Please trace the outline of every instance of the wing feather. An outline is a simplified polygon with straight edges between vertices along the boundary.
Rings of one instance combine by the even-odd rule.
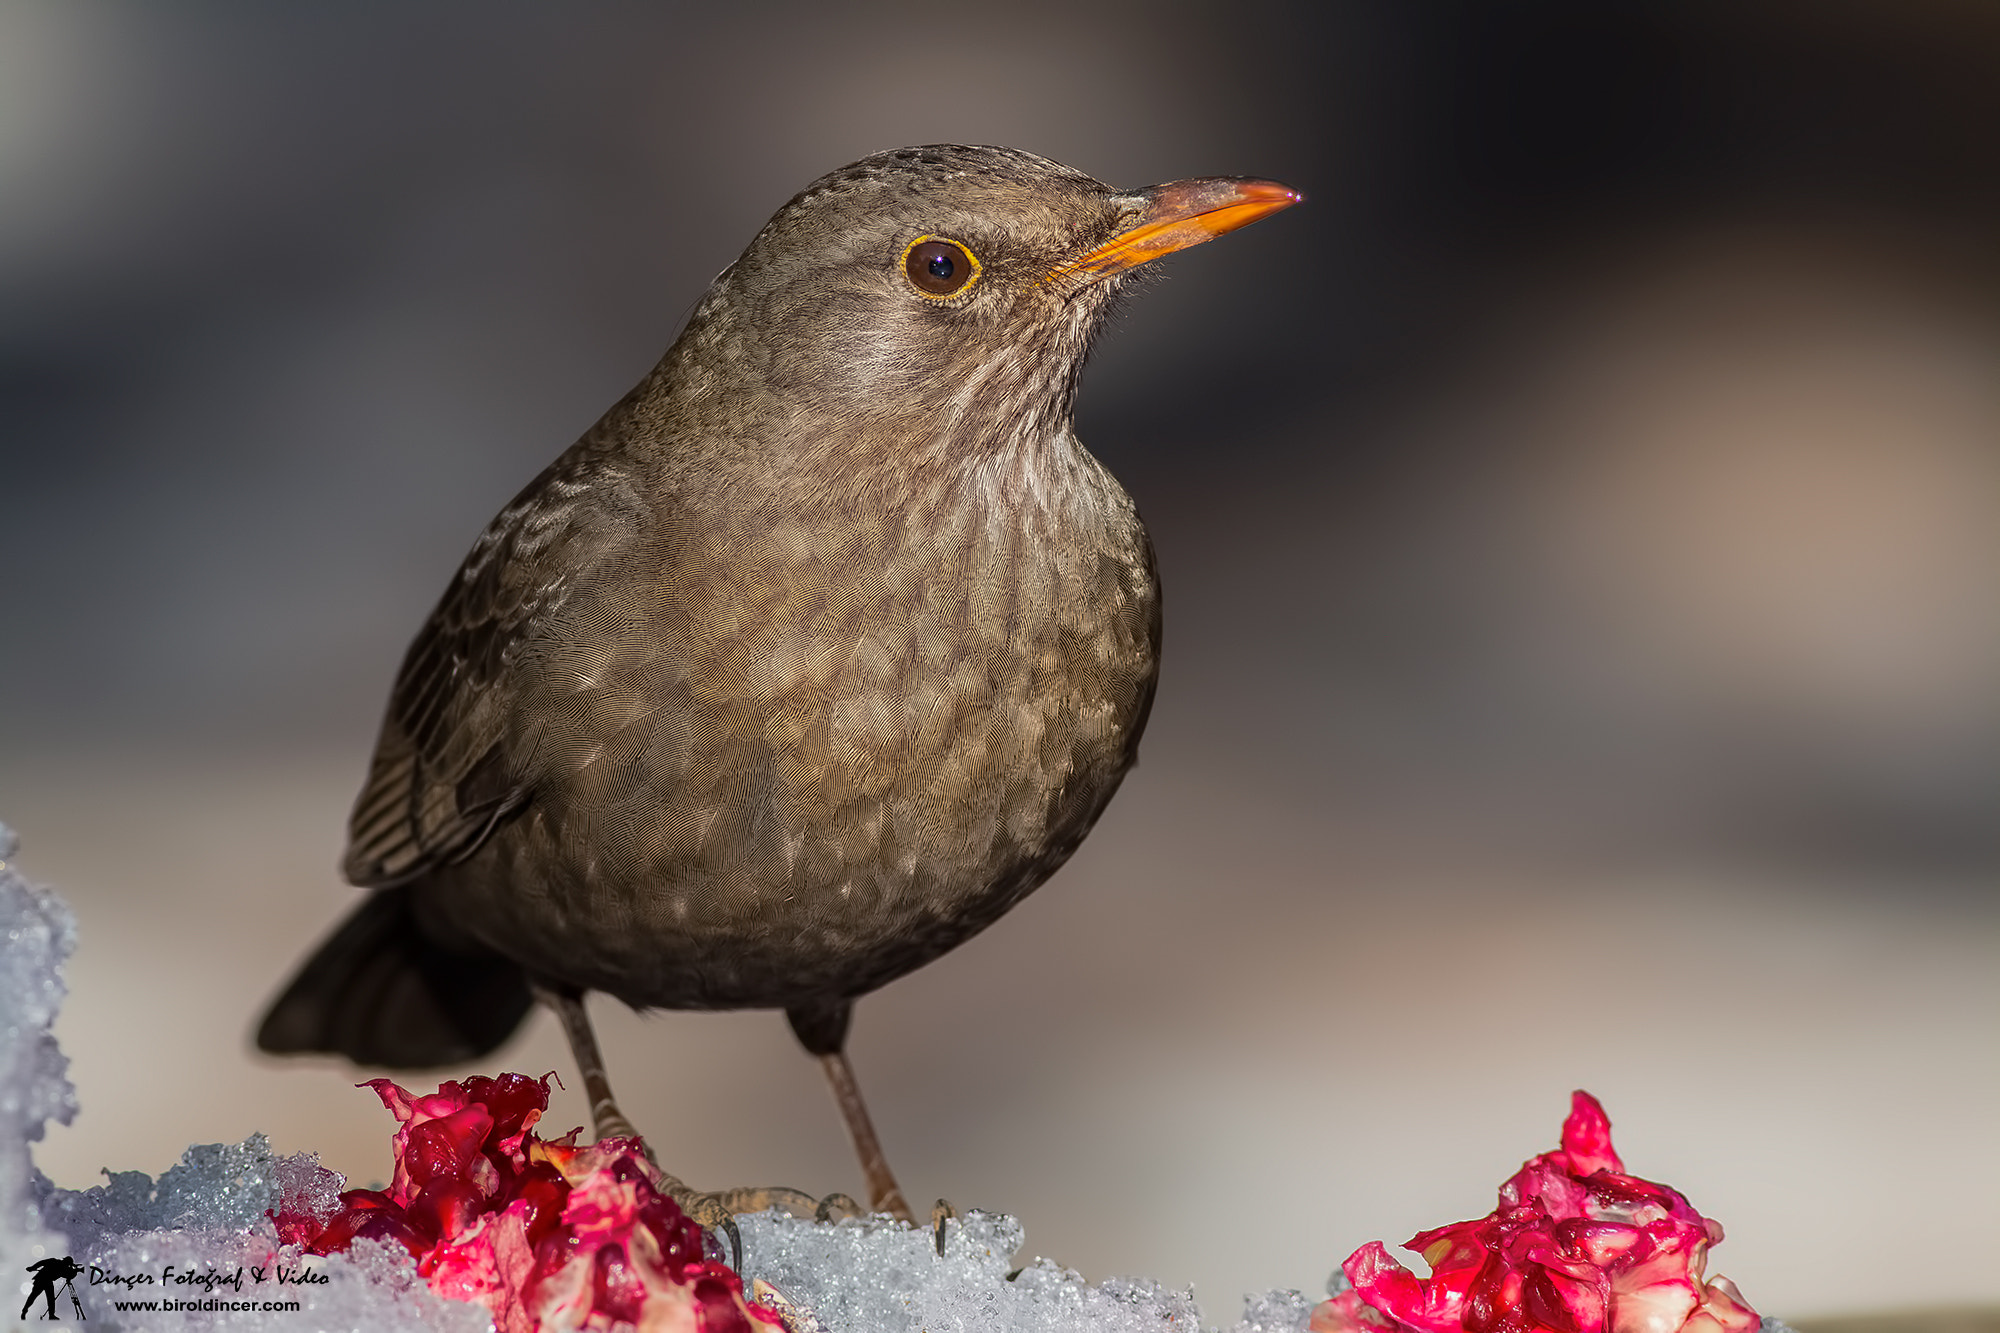
[[[366,782],[353,808],[343,872],[351,882],[370,887],[406,883],[472,855],[498,827],[527,808],[533,798],[533,759],[509,713],[508,677],[538,633],[559,615],[591,561],[574,557],[581,546],[601,554],[607,543],[605,516],[592,476],[602,457],[580,447],[557,461],[508,505],[482,534],[407,652],[396,680]]]

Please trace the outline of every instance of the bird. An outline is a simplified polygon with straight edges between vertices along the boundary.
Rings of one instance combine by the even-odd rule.
[[[474,1060],[500,1046],[540,1000],[564,1026],[601,1139],[634,1132],[613,1095],[583,998],[600,991],[638,1009],[778,1008],[825,1072],[856,1148],[872,1210],[910,1218],[844,1052],[854,1001],[958,946],[1020,902],[1074,853],[1132,767],[1156,692],[1162,604],[1153,546],[1129,495],[1077,438],[1072,415],[1083,361],[1137,269],[1300,202],[1300,192],[1263,178],[1203,176],[1129,191],[1017,148],[936,144],[875,153],[819,178],[786,203],[712,284],[659,364],[499,512],[478,538],[404,657],[350,825],[344,877],[370,892],[315,950],[263,1016],[255,1041],[266,1053],[336,1053],[364,1066],[414,1070]],[[688,1193],[711,1216],[737,1196]]]

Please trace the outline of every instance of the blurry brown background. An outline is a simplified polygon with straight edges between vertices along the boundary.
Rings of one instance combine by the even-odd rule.
[[[1024,1217],[1031,1249],[1084,1269],[1193,1283],[1211,1319],[1228,1323],[1244,1290],[1317,1286],[1355,1245],[1487,1211],[1496,1182],[1553,1141],[1573,1086],[1603,1097],[1631,1168],[1679,1186],[1731,1231],[1714,1261],[1763,1310],[1789,1316],[2000,1299],[2000,380],[2000,10],[1987,3],[1091,5],[107,5],[15,0],[0,17],[0,816],[22,833],[24,870],[66,892],[82,923],[61,1034],[84,1110],[38,1157],[67,1186],[258,1130],[368,1181],[386,1170],[388,1120],[345,1068],[269,1063],[247,1049],[255,1010],[353,896],[332,867],[401,649],[489,514],[652,364],[708,278],[809,178],[878,147],[943,140],[1018,144],[1127,185],[1205,173],[1267,174],[1305,189],[1309,205],[1185,257],[1129,309],[1085,380],[1081,429],[1149,514],[1168,584],[1168,664],[1142,766],[1076,863],[985,937],[861,1005],[852,1051],[906,1186]],[[629,1111],[695,1183],[858,1187],[820,1076],[774,1014],[636,1016],[597,1007]],[[569,1067],[541,1017],[487,1069]]]

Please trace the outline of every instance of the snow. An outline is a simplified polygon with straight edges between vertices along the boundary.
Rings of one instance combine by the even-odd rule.
[[[1150,1281],[1115,1279],[1093,1286],[1076,1273],[1040,1259],[1014,1270],[1024,1231],[1015,1218],[973,1212],[946,1224],[945,1254],[939,1257],[928,1229],[857,1221],[827,1225],[770,1213],[741,1218],[746,1280],[765,1280],[793,1304],[810,1309],[828,1330],[876,1330],[880,1333],[970,1333],[974,1330],[1016,1330],[1020,1333],[1197,1333],[1204,1325],[1190,1291],[1168,1289]],[[1303,1328],[1303,1312],[1295,1322],[1267,1330]],[[1246,1324],[1239,1333],[1267,1333]]]
[[[106,1183],[83,1190],[57,1189],[35,1166],[30,1152],[50,1120],[69,1124],[78,1106],[52,1026],[65,994],[62,965],[76,946],[75,919],[57,894],[27,882],[9,867],[15,836],[0,824],[0,1271],[22,1273],[17,1294],[30,1298],[26,1263],[69,1255],[84,1271],[56,1294],[58,1319],[72,1319],[71,1291],[98,1330],[213,1329],[352,1330],[356,1333],[472,1333],[493,1327],[485,1309],[433,1295],[402,1247],[361,1241],[349,1255],[312,1256],[280,1243],[268,1214],[282,1195],[330,1210],[342,1181],[310,1154],[276,1156],[261,1134],[234,1145],[195,1145],[156,1179],[136,1171],[106,1171]],[[1094,1283],[1044,1259],[1021,1261],[1024,1228],[1012,1217],[974,1212],[947,1223],[942,1256],[930,1231],[876,1219],[821,1223],[770,1213],[741,1218],[745,1283],[767,1283],[793,1311],[795,1333],[1200,1333],[1206,1326],[1190,1291],[1138,1278]],[[1230,1333],[1301,1333],[1316,1300],[1292,1290],[1251,1297]],[[19,1317],[11,1300],[0,1306],[7,1328],[25,1328],[43,1317],[38,1305]],[[120,1311],[118,1301],[153,1301],[170,1308]],[[299,1309],[266,1309],[268,1302],[294,1302]],[[1768,1320],[1762,1333],[1790,1333]]]
[[[74,1319],[71,1290],[90,1324],[101,1330],[264,1328],[469,1333],[492,1326],[483,1309],[440,1300],[419,1282],[406,1252],[358,1245],[356,1256],[317,1257],[281,1245],[266,1214],[287,1178],[326,1186],[334,1178],[307,1155],[276,1158],[260,1134],[239,1144],[194,1146],[156,1180],[141,1172],[106,1172],[107,1183],[81,1191],[58,1189],[35,1168],[30,1151],[50,1120],[69,1124],[78,1109],[64,1057],[50,1029],[66,992],[61,967],[77,943],[74,917],[56,893],[29,883],[9,866],[17,839],[0,824],[0,1271],[20,1274],[16,1295],[26,1302],[32,1289],[25,1265],[49,1257],[70,1256],[84,1271],[56,1293],[58,1320]],[[118,1311],[117,1299],[258,1306],[297,1299],[302,1310],[168,1308],[149,1312]],[[39,1297],[31,1310],[0,1303],[1,1328],[27,1327],[44,1317]]]
[[[276,1156],[260,1134],[234,1145],[195,1145],[156,1179],[138,1171],[106,1171],[106,1183],[82,1190],[58,1189],[36,1169],[30,1151],[50,1120],[69,1124],[78,1106],[52,1026],[65,994],[62,965],[76,945],[75,919],[57,893],[28,883],[8,865],[16,838],[0,824],[0,1215],[0,1270],[22,1273],[17,1296],[29,1299],[28,1261],[70,1255],[84,1270],[71,1284],[91,1324],[98,1329],[248,1329],[471,1332],[492,1327],[483,1308],[438,1298],[423,1284],[402,1248],[358,1242],[351,1255],[312,1256],[280,1243],[269,1216],[283,1193],[331,1204],[341,1180],[310,1155]],[[1197,1333],[1205,1326],[1191,1293],[1144,1280],[1115,1279],[1096,1284],[1045,1260],[1017,1261],[1024,1230],[1012,1217],[973,1213],[948,1223],[942,1257],[930,1232],[876,1220],[823,1224],[773,1213],[742,1218],[746,1282],[762,1279],[807,1320],[833,1333],[849,1330],[1008,1333]],[[1258,1297],[1233,1333],[1289,1333],[1302,1328],[1312,1303],[1296,1292]],[[119,1310],[115,1301],[193,1302],[147,1311]],[[69,1288],[57,1287],[58,1318],[73,1318]],[[42,1319],[39,1296],[34,1307],[17,1327]],[[264,1303],[294,1301],[300,1310],[269,1310]],[[0,1316],[19,1318],[9,1300]]]

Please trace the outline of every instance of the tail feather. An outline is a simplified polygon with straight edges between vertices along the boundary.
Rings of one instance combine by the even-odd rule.
[[[519,965],[496,954],[462,952],[446,948],[425,935],[415,918],[412,888],[401,886],[375,891],[320,946],[265,1015],[255,1038],[259,1049],[276,1054],[332,1053],[363,1065],[409,1070],[458,1063],[490,1053],[514,1032],[533,1003],[526,977]]]

